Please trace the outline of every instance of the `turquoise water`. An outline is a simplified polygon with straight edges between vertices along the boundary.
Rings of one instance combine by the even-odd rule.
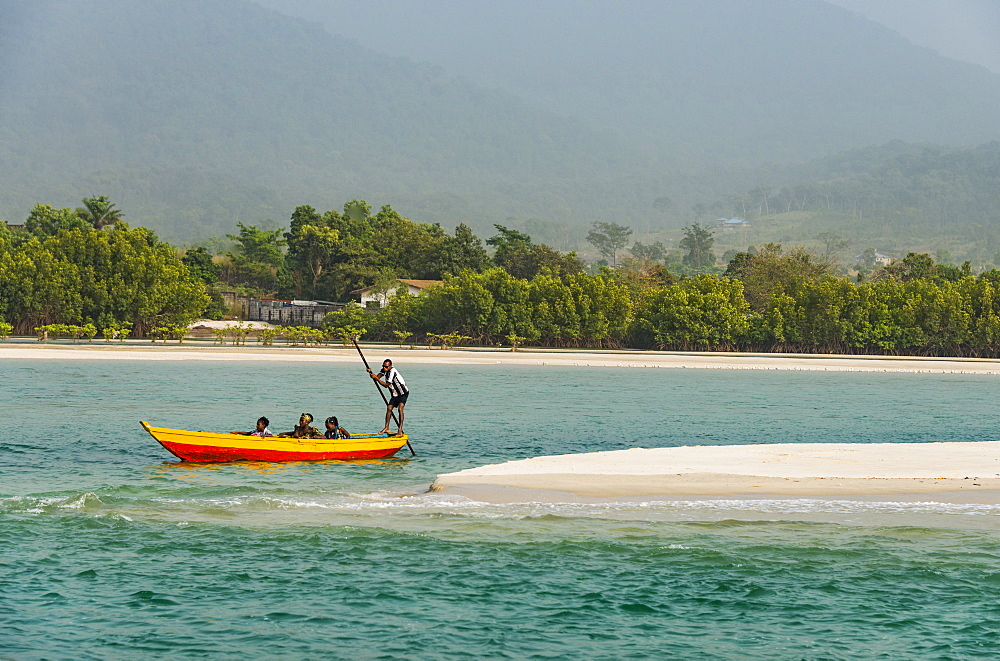
[[[1000,506],[909,501],[872,502],[855,499],[687,500],[490,504],[424,491],[437,473],[542,454],[678,445],[790,442],[909,442],[997,440],[998,380],[994,376],[551,367],[398,365],[413,389],[406,422],[419,455],[378,462],[196,465],[181,464],[143,432],[137,422],[198,429],[249,429],[260,414],[269,416],[274,430],[290,428],[300,412],[337,416],[352,431],[376,430],[384,410],[367,376],[356,365],[309,363],[7,360],[0,365],[3,417],[0,440],[0,659],[196,658],[651,658],[962,659],[1000,655]]]

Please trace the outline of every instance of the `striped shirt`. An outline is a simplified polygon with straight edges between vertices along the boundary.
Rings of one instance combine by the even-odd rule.
[[[393,367],[383,374],[384,381],[388,384],[388,388],[392,396],[400,396],[408,393],[405,382],[397,370]]]

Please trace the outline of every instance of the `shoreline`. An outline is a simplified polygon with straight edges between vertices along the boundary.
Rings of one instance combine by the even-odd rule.
[[[854,496],[877,497],[919,496],[932,500],[1000,504],[1000,441],[879,444],[772,444],[725,446],[685,446],[653,449],[637,448],[625,450],[539,457],[483,466],[437,476],[429,491],[448,494],[517,500],[534,492],[561,492],[575,498],[625,498],[659,496],[730,497],[792,497]]]
[[[535,349],[518,351],[472,348],[442,350],[425,348],[403,349],[393,346],[367,344],[361,347],[369,356],[386,357],[404,364],[505,365],[528,365],[562,367],[591,367],[814,371],[1000,375],[1000,359],[821,354],[774,354],[715,352],[666,352],[660,351]],[[201,344],[190,341],[186,344],[121,344],[89,343],[41,344],[21,342],[0,342],[0,359],[179,360],[324,362],[352,362],[359,359],[353,347],[315,346],[310,347]]]
[[[880,498],[920,496],[1000,505],[1000,441],[961,443],[839,444],[798,444],[672,447],[538,457],[439,475],[429,490],[495,502],[592,498],[606,499],[662,497],[804,497],[820,496]],[[981,359],[824,355],[614,351],[536,350],[515,352],[473,348],[447,350],[367,344],[362,347],[370,360],[390,359],[401,364],[643,368],[917,373],[932,374],[1000,375],[1000,360]],[[21,359],[52,360],[228,361],[356,363],[360,360],[353,346],[270,347],[221,345],[195,341],[184,344],[149,344],[84,343],[42,344],[0,341],[0,361]]]

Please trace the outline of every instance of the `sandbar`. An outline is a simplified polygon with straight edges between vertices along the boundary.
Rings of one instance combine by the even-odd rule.
[[[544,456],[478,467],[438,476],[430,490],[473,496],[495,492],[501,487],[523,490],[562,492],[576,496],[606,498],[664,496],[874,496],[936,494],[952,502],[978,502],[1000,504],[1000,441],[869,444],[817,443],[644,448],[566,455]]]

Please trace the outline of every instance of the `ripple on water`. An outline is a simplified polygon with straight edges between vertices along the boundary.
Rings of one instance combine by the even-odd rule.
[[[261,414],[291,423],[303,409],[318,413],[337,401],[337,415],[353,430],[382,415],[370,401],[357,398],[357,382],[336,364],[235,363],[205,369],[206,363],[92,362],[20,361],[6,366],[0,389],[8,417],[0,434],[0,566],[0,619],[4,620],[5,653],[15,658],[129,658],[133,657],[292,658],[405,658],[532,657],[641,658],[988,658],[1000,655],[996,629],[1000,550],[997,506],[837,499],[666,499],[641,502],[540,502],[497,504],[422,492],[437,473],[540,454],[679,445],[810,441],[993,440],[999,389],[982,388],[982,377],[687,370],[645,370],[640,384],[629,369],[407,366],[406,379],[421,387],[412,401],[416,457],[378,463],[186,465],[174,461],[136,425],[140,419],[197,429],[245,426]],[[281,390],[260,387],[262,369]],[[655,410],[646,405],[650,391],[658,395]]]

